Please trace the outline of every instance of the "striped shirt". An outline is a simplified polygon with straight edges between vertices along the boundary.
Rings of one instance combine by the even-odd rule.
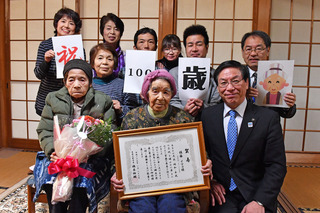
[[[51,49],[53,50],[52,38],[50,38],[46,40],[41,42],[39,46],[38,51],[36,65],[34,71],[36,77],[40,80],[41,80],[39,88],[36,99],[35,107],[36,111],[37,114],[41,116],[42,111],[45,104],[45,100],[48,93],[53,91],[57,91],[58,90],[64,86],[63,81],[63,79],[57,79],[56,76],[56,65],[54,57],[48,64],[44,59],[44,56],[47,51]]]

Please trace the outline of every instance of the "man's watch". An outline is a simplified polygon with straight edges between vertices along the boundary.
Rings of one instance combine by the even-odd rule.
[[[264,205],[260,202],[255,200],[255,201],[258,205],[262,206]]]

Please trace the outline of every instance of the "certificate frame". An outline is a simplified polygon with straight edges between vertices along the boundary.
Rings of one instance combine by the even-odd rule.
[[[121,200],[134,198],[144,196],[152,196],[170,193],[180,193],[194,191],[206,190],[210,189],[210,183],[209,176],[203,176],[200,171],[201,166],[205,165],[207,161],[204,140],[202,122],[192,122],[194,123],[189,123],[161,126],[146,128],[117,131],[113,132],[113,141],[117,179],[123,179],[125,187],[125,191],[119,192],[119,199]],[[192,170],[183,169],[185,175],[186,172],[189,175],[183,177],[189,177],[184,180],[174,181],[166,185],[166,180],[163,179],[158,183],[149,183],[149,174],[148,177],[148,181],[137,185],[135,182],[136,178],[132,178],[133,167],[132,164],[133,147],[141,147],[137,150],[152,146],[154,143],[156,148],[168,146],[173,144],[178,147],[182,144],[181,149],[185,147],[190,147],[185,157],[188,156],[192,163],[192,166],[187,167],[187,162],[185,167]],[[154,139],[164,138],[163,140],[154,140]],[[163,169],[163,161],[159,165],[161,164]],[[145,172],[145,168],[140,170]],[[164,173],[159,172],[160,176]],[[172,150],[173,153],[178,150]],[[183,157],[180,156],[182,162]],[[167,170],[167,174],[162,176],[168,175],[168,170]]]

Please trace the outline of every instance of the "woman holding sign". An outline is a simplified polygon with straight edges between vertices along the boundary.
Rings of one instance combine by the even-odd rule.
[[[41,80],[37,96],[35,105],[36,113],[41,116],[43,108],[45,104],[45,99],[48,93],[54,91],[58,90],[64,86],[63,79],[56,79],[56,63],[54,58],[55,52],[54,54],[53,47],[52,38],[50,38],[41,42],[38,49],[36,64],[34,71],[36,77]],[[61,36],[77,34],[79,33],[82,25],[79,14],[71,9],[67,8],[62,8],[55,14],[53,24],[55,29],[54,34],[56,36]]]
[[[90,63],[92,67],[96,72],[96,76],[93,80],[93,88],[103,92],[111,97],[113,102],[113,106],[115,111],[120,125],[122,119],[126,114],[130,110],[137,106],[137,102],[135,94],[123,93],[124,80],[116,77],[115,72],[118,62],[117,53],[113,49],[113,48],[105,43],[100,43],[92,48],[90,52]]]
[[[145,76],[141,91],[141,95],[147,103],[130,111],[124,118],[121,126],[123,130],[144,128],[192,122],[194,118],[184,111],[169,104],[171,99],[176,93],[176,88],[174,79],[165,69],[160,69],[152,72]],[[159,213],[163,212],[186,213],[186,204],[184,194],[170,193],[172,194],[165,194],[157,196],[135,198],[130,200],[129,207],[129,212],[144,212],[153,213],[151,212]],[[115,190],[119,192],[125,189],[124,188],[123,181],[116,178],[116,174],[111,178],[111,182]],[[203,175],[211,175],[211,169],[212,165],[210,159],[206,165],[202,167],[202,171]]]
[[[122,37],[124,30],[124,24],[120,18],[114,14],[112,13],[108,13],[108,14],[102,17],[100,21],[100,32],[103,37],[103,42],[113,47],[115,50],[117,54],[118,62],[117,61],[117,66],[115,66],[114,74],[117,78],[119,74],[120,71],[120,73],[125,71],[125,60],[123,51],[121,50],[120,43],[120,38]]]

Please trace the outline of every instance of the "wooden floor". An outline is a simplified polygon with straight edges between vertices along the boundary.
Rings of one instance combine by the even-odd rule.
[[[315,208],[320,209],[320,164],[298,164],[292,165],[293,164],[287,166],[287,174],[283,185],[282,190],[289,200],[298,208]]]
[[[5,189],[9,188],[20,181],[28,176],[29,167],[33,165],[34,165],[35,162],[36,152],[32,152],[6,148],[7,149],[0,149],[0,194],[5,191]]]

